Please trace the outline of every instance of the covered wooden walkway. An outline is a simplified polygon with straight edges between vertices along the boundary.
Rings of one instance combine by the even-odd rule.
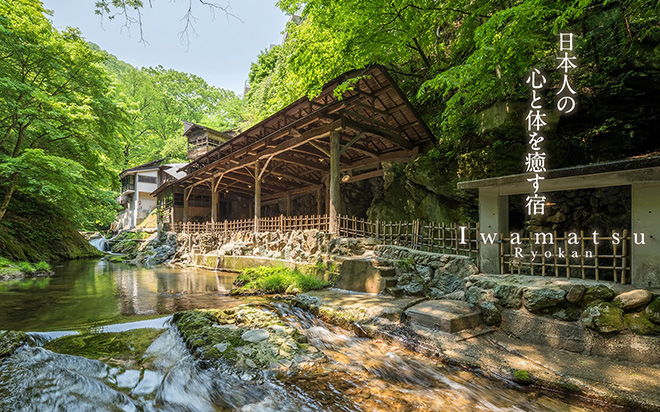
[[[187,175],[183,178],[163,185],[153,193],[158,196],[160,209],[166,223],[190,222],[217,222],[221,220],[251,218],[257,232],[264,207],[270,203],[285,202],[284,210],[276,208],[269,215],[292,215],[292,197],[308,193],[315,198],[315,210],[295,211],[299,214],[328,214],[329,232],[334,233],[338,231],[338,216],[341,212],[340,184],[379,177],[383,175],[382,162],[405,161],[417,153],[420,146],[432,139],[431,132],[384,68],[380,66],[372,66],[365,69],[347,72],[326,84],[319,96],[313,99],[302,98],[183,167]],[[352,84],[342,96],[335,95],[336,88],[351,78]]]

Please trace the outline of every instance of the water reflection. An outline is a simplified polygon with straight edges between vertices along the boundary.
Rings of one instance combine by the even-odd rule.
[[[29,330],[33,331],[83,328],[99,323],[114,322],[137,316],[155,316],[193,308],[230,307],[241,302],[227,295],[236,274],[224,272],[215,272],[197,269],[161,268],[142,268],[96,260],[79,260],[64,262],[53,267],[55,274],[52,278],[16,282],[0,283],[0,329]]]

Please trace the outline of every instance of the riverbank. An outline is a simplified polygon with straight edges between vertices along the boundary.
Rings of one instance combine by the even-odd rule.
[[[298,295],[293,303],[336,325],[351,329],[360,335],[387,342],[454,366],[479,372],[487,377],[512,384],[526,386],[572,398],[588,400],[597,404],[615,405],[629,411],[660,411],[660,393],[657,382],[660,382],[660,365],[648,365],[579,354],[524,342],[490,328],[483,328],[451,334],[419,325],[406,319],[405,310],[418,303],[421,299],[399,298],[353,293],[335,290],[324,290]]]

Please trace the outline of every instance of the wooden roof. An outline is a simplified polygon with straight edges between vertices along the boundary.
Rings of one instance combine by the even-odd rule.
[[[188,175],[173,184],[186,187],[195,186],[211,187],[210,182],[215,178],[220,178],[213,190],[228,190],[250,194],[251,190],[248,186],[254,183],[254,168],[257,161],[266,169],[262,179],[263,196],[319,186],[329,173],[329,136],[334,130],[340,134],[341,150],[341,170],[356,173],[366,168],[376,166],[383,161],[410,158],[420,144],[431,140],[432,134],[388,73],[382,66],[371,66],[365,69],[348,72],[327,83],[318,97],[311,100],[304,96],[283,109],[183,167]],[[334,93],[336,87],[348,79],[360,78],[340,99]],[[161,186],[154,195],[165,188]]]

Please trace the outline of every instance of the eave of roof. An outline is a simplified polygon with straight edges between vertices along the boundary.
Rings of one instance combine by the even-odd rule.
[[[545,180],[583,176],[596,175],[607,173],[625,172],[660,167],[660,156],[642,156],[628,159],[562,168],[549,170],[543,174]],[[529,173],[518,174],[460,182],[458,184],[458,189],[477,189],[487,187],[513,185],[527,181],[531,174]]]

